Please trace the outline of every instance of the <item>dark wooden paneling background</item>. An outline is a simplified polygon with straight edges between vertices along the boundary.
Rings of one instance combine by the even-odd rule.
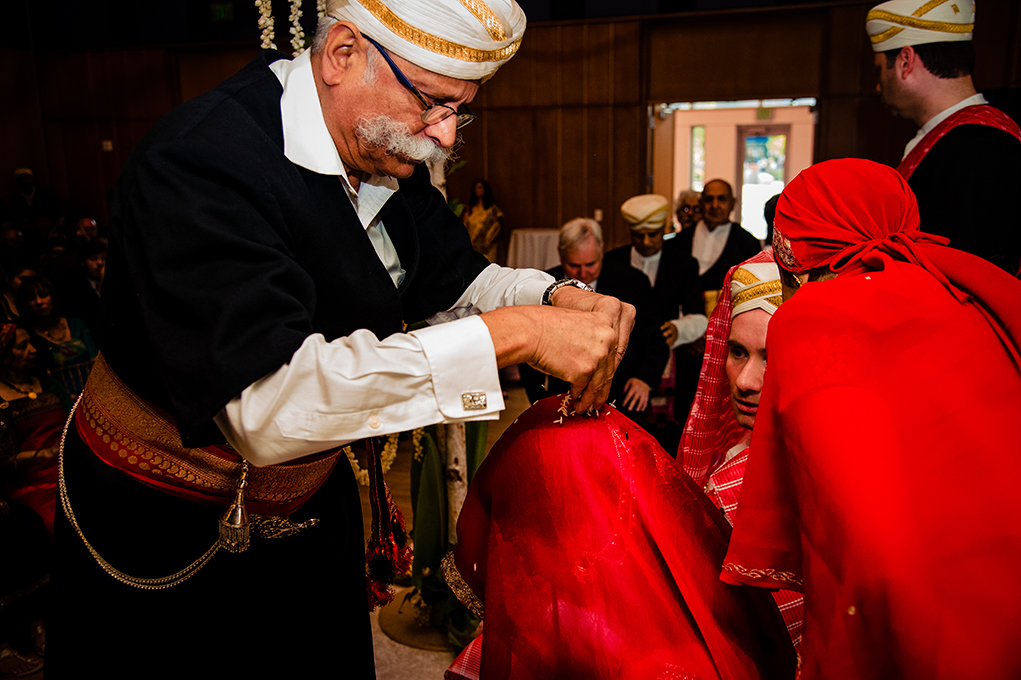
[[[449,177],[449,194],[464,200],[475,177],[490,180],[510,228],[555,227],[572,218],[602,209],[608,247],[628,240],[618,207],[627,197],[645,190],[648,170],[647,108],[652,102],[811,96],[818,98],[815,160],[855,155],[893,164],[915,129],[911,123],[891,118],[875,94],[872,53],[863,27],[872,0],[778,8],[621,19],[534,24],[529,28],[518,55],[482,88],[473,106],[481,120],[466,128],[459,155],[467,164]],[[15,166],[33,166],[40,181],[66,201],[69,215],[92,214],[102,221],[108,217],[108,196],[129,153],[153,123],[171,108],[225,79],[257,53],[257,46],[235,44],[194,48],[169,47],[85,52],[0,50],[0,84],[7,104],[0,111],[4,142],[0,147],[0,172],[7,176]],[[975,83],[982,90],[1021,87],[1021,2],[985,0],[980,5],[975,43],[978,60]],[[113,142],[110,151],[103,151],[103,140]]]

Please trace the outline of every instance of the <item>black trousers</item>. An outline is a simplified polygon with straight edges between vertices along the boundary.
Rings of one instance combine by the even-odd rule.
[[[55,533],[52,612],[48,625],[46,679],[81,678],[84,671],[93,671],[106,678],[157,678],[214,677],[230,673],[252,678],[318,676],[328,673],[345,678],[374,678],[373,651],[366,596],[363,529],[358,491],[349,466],[341,459],[330,478],[292,518],[296,521],[318,516],[320,524],[295,536],[269,540],[254,537],[248,551],[235,555],[222,550],[193,578],[166,590],[143,590],[120,583],[101,569],[58,506]],[[106,465],[87,448],[71,426],[65,447],[64,468],[69,499],[82,532],[102,557],[119,570],[136,577],[159,577],[179,571],[204,553],[217,540],[219,508],[183,500],[147,486]]]

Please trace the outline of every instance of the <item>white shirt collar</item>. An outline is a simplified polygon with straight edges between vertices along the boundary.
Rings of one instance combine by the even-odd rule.
[[[644,256],[632,246],[631,252],[630,263],[632,267],[644,273],[650,281],[650,285],[655,286],[655,280],[658,273],[658,269],[662,254],[662,249],[656,253],[648,257]]]
[[[987,104],[988,102],[982,94],[978,93],[959,102],[935,115],[920,128],[915,137],[910,140],[906,146],[902,158],[907,156],[920,141],[939,124],[958,111],[969,106]]]
[[[291,60],[281,58],[269,66],[283,86],[280,105],[284,139],[284,155],[293,163],[319,174],[339,176],[363,226],[367,228],[389,198],[399,187],[397,180],[387,177],[372,175],[363,180],[356,191],[351,187],[346,170],[324,120],[311,65],[310,50]]]

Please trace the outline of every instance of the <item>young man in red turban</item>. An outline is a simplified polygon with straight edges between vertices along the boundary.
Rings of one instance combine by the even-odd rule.
[[[750,459],[722,578],[729,583],[802,590],[805,596],[805,625],[801,651],[801,678],[1017,678],[1020,674],[1021,587],[1016,576],[1021,557],[1021,497],[1015,492],[1021,469],[1014,424],[1021,409],[1021,373],[1017,338],[1021,337],[1021,281],[979,258],[947,246],[947,238],[921,233],[916,202],[904,179],[892,169],[864,160],[848,159],[824,162],[806,170],[787,187],[778,203],[773,252],[784,274],[785,302],[768,329],[770,362],[751,444],[756,454]]]

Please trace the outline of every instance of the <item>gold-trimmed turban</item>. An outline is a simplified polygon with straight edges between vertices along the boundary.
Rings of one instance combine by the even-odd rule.
[[[525,14],[514,0],[329,0],[328,14],[338,20],[349,21],[388,50],[424,69],[460,80],[488,80],[519,48],[526,24]]]
[[[921,44],[941,42],[970,41],[974,27],[975,8],[973,0],[890,0],[874,7],[866,16],[866,27],[875,53]]]
[[[733,272],[731,283],[732,311],[731,315],[732,319],[743,313],[756,309],[761,309],[772,315],[782,303],[782,293],[779,270],[776,264],[772,262],[744,263]]]
[[[656,194],[644,194],[630,198],[622,204],[620,209],[623,217],[629,224],[631,230],[645,230],[662,228],[666,223],[670,214],[670,202],[666,197]]]

